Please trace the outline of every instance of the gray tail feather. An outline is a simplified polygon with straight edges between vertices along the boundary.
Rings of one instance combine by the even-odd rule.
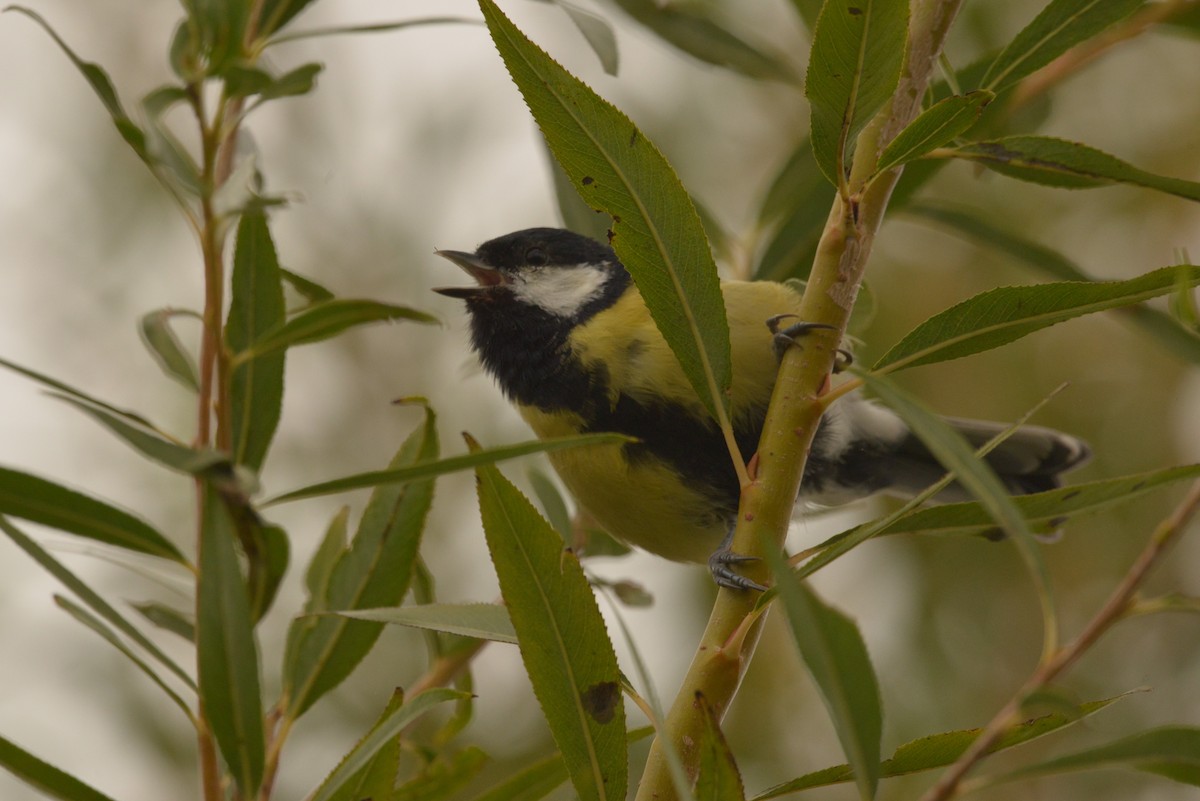
[[[1062,486],[1062,474],[1083,464],[1090,458],[1091,452],[1087,444],[1078,438],[1047,428],[1036,426],[1022,426],[984,457],[1011,493],[1018,495],[1048,491]],[[911,496],[921,491],[942,477],[945,471],[924,445],[911,433],[901,441],[890,456],[896,462],[889,471],[894,483],[884,491]],[[1003,424],[954,418],[946,419],[973,447],[980,447],[1009,427]],[[959,484],[952,484],[933,498],[939,503],[971,500],[970,495]]]

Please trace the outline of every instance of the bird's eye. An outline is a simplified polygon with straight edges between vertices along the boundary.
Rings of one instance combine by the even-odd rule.
[[[548,262],[548,257],[543,249],[535,247],[526,251],[525,256],[525,263],[531,266],[545,266]]]

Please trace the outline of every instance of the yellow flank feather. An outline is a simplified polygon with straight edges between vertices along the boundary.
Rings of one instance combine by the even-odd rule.
[[[631,463],[618,445],[587,447],[549,454],[552,464],[580,504],[612,535],[631,544],[675,561],[703,561],[717,548],[726,532],[726,522],[713,512],[712,501],[687,484],[665,463],[647,460]],[[591,369],[602,365],[608,373],[612,404],[621,392],[646,405],[669,401],[696,418],[707,419],[707,412],[653,322],[639,293],[631,289],[615,304],[574,330],[569,340],[576,354]],[[784,285],[771,282],[724,282],[722,286],[730,329],[738,334],[732,342],[733,377],[732,404],[734,424],[761,417],[769,401],[777,369],[771,335],[764,322],[773,315],[797,312],[799,295]],[[570,412],[548,412],[522,405],[519,411],[541,439],[579,432],[581,419]],[[634,509],[628,502],[631,497],[652,499]]]

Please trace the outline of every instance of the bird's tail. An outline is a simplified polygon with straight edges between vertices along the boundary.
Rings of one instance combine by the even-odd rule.
[[[820,504],[837,504],[878,492],[907,497],[914,496],[945,476],[946,470],[894,412],[851,394],[835,405],[822,421],[806,471],[801,495],[804,500]],[[1021,426],[984,457],[1011,494],[1029,494],[1053,489],[1062,485],[1062,474],[1085,463],[1090,456],[1090,449],[1084,441],[1067,434],[1039,426]],[[946,417],[946,421],[974,447],[980,447],[1009,427],[1003,424]],[[943,503],[971,500],[966,489],[954,482],[935,496],[933,501]]]

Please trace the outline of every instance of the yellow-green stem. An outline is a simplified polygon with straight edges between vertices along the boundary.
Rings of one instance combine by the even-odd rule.
[[[946,35],[962,0],[915,0],[911,17],[908,60],[898,90],[886,109],[861,133],[844,197],[836,199],[820,243],[799,312],[803,320],[833,326],[833,331],[815,330],[783,357],[759,448],[756,474],[743,489],[732,549],[751,556],[761,556],[767,548],[782,548],[809,447],[823,408],[819,395],[830,371],[859,286],[872,243],[899,173],[898,169],[874,177],[878,155],[884,145],[919,113],[921,99]],[[763,617],[743,629],[744,619],[753,612],[758,597],[751,592],[721,589],[688,672],[668,714],[665,729],[652,746],[637,794],[638,801],[666,801],[676,798],[661,740],[668,737],[694,779],[705,720],[694,700],[698,694],[706,698],[720,719],[736,692],[755,648]],[[761,583],[769,579],[763,560],[746,565],[746,576]]]

